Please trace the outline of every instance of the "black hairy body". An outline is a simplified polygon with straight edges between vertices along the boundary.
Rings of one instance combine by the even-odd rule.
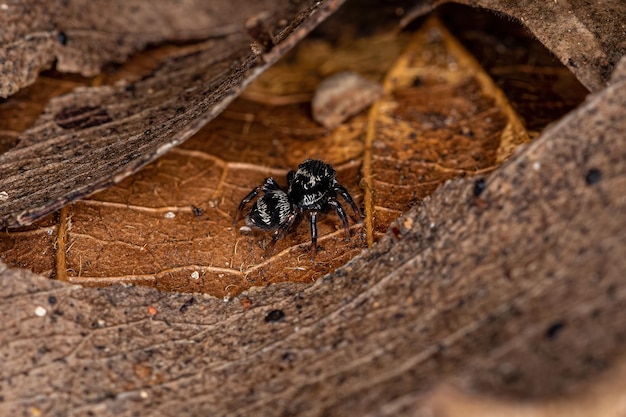
[[[272,177],[266,178],[262,185],[256,187],[247,195],[243,198],[239,206],[235,223],[239,218],[246,205],[262,192],[261,196],[257,198],[252,208],[245,217],[245,221],[248,226],[265,231],[274,231],[272,244],[284,236],[289,230],[304,214],[308,214],[310,227],[312,250],[312,256],[315,257],[317,249],[317,221],[319,213],[334,209],[341,220],[345,235],[349,239],[349,227],[348,218],[341,204],[337,199],[337,195],[341,196],[351,207],[361,222],[361,212],[349,193],[336,179],[336,172],[330,165],[318,160],[309,159],[300,164],[297,171],[290,171],[287,176],[288,185],[287,190],[282,189]]]

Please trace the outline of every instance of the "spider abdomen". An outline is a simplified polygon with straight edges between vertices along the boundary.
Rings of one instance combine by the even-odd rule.
[[[269,190],[259,197],[245,219],[246,224],[251,227],[255,227],[262,230],[274,230],[287,220],[291,211],[291,205],[285,192],[281,190]]]

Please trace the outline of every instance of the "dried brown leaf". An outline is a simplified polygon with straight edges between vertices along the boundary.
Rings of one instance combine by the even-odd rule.
[[[37,277],[27,271],[0,267],[0,356],[4,361],[0,371],[0,415],[179,415],[297,415],[308,416],[363,415],[396,416],[433,412],[428,394],[443,380],[472,393],[535,402],[586,392],[586,381],[593,381],[624,361],[626,287],[624,283],[626,232],[626,147],[622,137],[626,126],[626,60],[618,78],[492,174],[478,204],[472,180],[451,181],[401,219],[408,227],[398,237],[390,232],[373,249],[329,277],[310,285],[280,284],[227,302],[200,295],[166,293],[139,287],[82,288]]]
[[[185,41],[212,38],[227,38],[243,30],[243,22],[249,17],[263,13],[267,18],[266,26],[272,27],[281,19],[287,19],[276,30],[284,29],[285,23],[308,6],[289,2],[261,1],[249,1],[245,2],[188,0],[179,1],[157,0],[147,3],[140,0],[114,0],[103,3],[96,3],[86,0],[53,0],[49,1],[20,1],[4,2],[0,15],[0,58],[0,71],[3,75],[0,85],[0,97],[6,97],[33,82],[41,70],[49,68],[54,64],[59,72],[77,72],[87,76],[97,75],[105,64],[123,62],[132,54],[151,44],[167,41]]]
[[[283,6],[274,2],[266,7],[255,2],[236,7],[234,13],[228,13],[234,5],[213,2],[209,5],[198,5],[192,1],[174,6],[168,2],[158,2],[147,9],[128,2],[103,10],[87,7],[81,2],[65,2],[62,8],[56,3],[32,3],[33,10],[55,10],[59,13],[33,13],[25,15],[27,4],[7,3],[3,17],[9,30],[3,33],[12,52],[27,57],[23,59],[9,59],[15,66],[31,72],[27,79],[32,79],[35,72],[43,66],[36,62],[50,62],[51,53],[62,61],[66,59],[83,69],[97,61],[101,63],[112,58],[111,52],[120,53],[121,59],[146,43],[166,39],[187,39],[199,36],[191,23],[197,24],[211,36],[225,36],[227,45],[231,35],[244,34],[244,28],[237,23],[233,26],[232,21],[241,22],[264,15],[268,20],[262,26],[276,37],[271,43],[278,43],[276,50],[264,57],[266,62],[273,61],[313,26],[338,7],[340,0],[331,3],[315,4],[305,13],[303,4]],[[118,163],[112,160],[110,165],[119,169],[102,169],[87,177],[75,171],[76,162],[64,154],[64,158],[72,164],[62,164],[50,173],[37,164],[39,160],[55,160],[52,156],[35,149],[22,150],[21,154],[27,153],[31,163],[17,167],[10,164],[2,172],[10,173],[22,167],[21,177],[28,177],[28,183],[20,183],[12,201],[3,205],[2,224],[14,227],[27,224],[60,206],[106,186],[134,172],[140,167],[160,154],[156,151],[185,139],[189,133],[186,129],[176,132],[172,143],[159,138],[147,146],[139,148],[142,153],[140,159],[134,148],[121,146],[119,142],[103,141],[103,146],[115,147],[123,156]],[[574,26],[572,41],[551,49],[589,85],[600,79],[607,80],[616,60],[623,54],[623,34],[614,23],[624,14],[621,6],[605,9],[594,8],[589,16],[568,13],[560,3],[525,2],[518,7],[486,3],[482,6],[495,8],[518,18],[524,22],[525,13],[532,15],[529,25],[541,39],[549,45],[562,36],[552,36],[555,30],[570,32]],[[92,33],[76,31],[76,50],[69,48],[38,48],[59,34],[55,42],[68,43],[67,32],[76,25],[94,21],[93,28],[103,23],[94,23],[99,19],[117,30],[108,31],[109,37],[95,38]],[[141,29],[161,19],[169,7],[176,7],[174,15],[182,18],[157,27],[163,32],[151,32]],[[72,111],[93,107],[90,96],[78,95],[75,99],[81,103],[68,107]],[[208,114],[204,113],[191,128],[195,130],[223,108],[219,105]],[[47,200],[29,198],[16,204],[15,198],[22,192],[34,196],[45,194]],[[127,99],[131,101],[136,112],[140,106],[152,104],[123,95],[113,100]],[[92,161],[102,160],[102,154],[92,149],[82,149]],[[127,131],[121,130],[122,134],[137,138],[148,130],[131,129]],[[565,15],[567,24],[543,22],[546,15],[558,20]],[[60,149],[73,148],[78,144],[62,139],[58,145]],[[432,2],[420,2],[417,11],[423,12],[433,7]],[[127,9],[137,14],[129,24],[128,14],[116,12]],[[582,47],[575,59],[568,55],[572,48]],[[168,114],[168,108],[162,109],[165,120],[171,120],[176,114]],[[129,47],[113,51],[110,46],[120,43]],[[107,109],[92,109],[102,113],[106,121],[110,115]],[[601,52],[585,55],[587,49],[593,49],[598,45]],[[590,25],[596,17],[609,25]],[[402,2],[395,12],[402,14],[406,5]],[[6,180],[0,188],[9,193]],[[279,13],[266,13],[275,6]],[[173,129],[183,129],[179,124],[171,124]],[[91,62],[84,65],[80,63],[80,58]],[[192,83],[181,89],[196,88]],[[63,184],[63,187],[51,187],[50,184]],[[10,154],[13,159],[20,158],[19,154]],[[235,88],[232,94],[237,94],[241,89]],[[180,91],[171,91],[177,98]],[[263,8],[263,13],[256,13],[259,7]],[[207,19],[213,23],[206,28]],[[154,114],[156,109],[151,107],[150,112]],[[583,6],[574,10],[586,10]],[[296,36],[288,36],[293,30]],[[243,55],[240,62],[247,61]],[[10,178],[4,174],[0,179]],[[31,36],[33,32],[42,36]]]
[[[526,28],[495,14],[457,4],[449,4],[437,10],[445,24],[480,63],[494,81],[505,93],[511,104],[522,119],[530,137],[537,138],[546,126],[564,116],[578,106],[588,94],[588,90],[579,82],[571,71],[555,59],[553,54],[537,41]]]
[[[454,2],[487,9],[504,14],[517,20],[531,31],[543,45],[553,52],[565,66],[567,66],[590,91],[598,91],[606,86],[615,67],[622,56],[626,55],[626,31],[624,31],[623,22],[626,16],[626,4],[622,2],[603,1],[594,4],[583,0],[559,1],[546,1],[526,0],[510,2],[504,2],[497,0],[454,0]],[[405,25],[416,17],[427,13],[438,5],[450,2],[450,0],[426,0],[417,2],[416,7],[403,18]]]
[[[615,367],[601,377],[587,383],[574,393],[556,398],[537,401],[515,401],[484,395],[472,395],[449,386],[440,386],[429,396],[424,408],[435,417],[492,417],[503,416],[530,417],[584,417],[588,416],[619,417],[626,413],[626,404],[622,401],[623,395],[626,390],[626,364],[622,357]]]
[[[593,384],[608,369],[623,369],[626,295],[624,288],[626,152],[622,134],[626,129],[626,60],[608,86],[489,176],[481,197],[474,196],[475,184],[469,180],[449,183],[409,213],[372,249],[346,267],[312,285],[281,284],[226,302],[199,295],[164,293],[141,287],[82,288],[44,279],[22,269],[8,269],[0,263],[0,358],[0,415],[174,415],[179,416],[245,414],[268,415],[416,415],[441,411],[450,414],[467,404],[467,397],[446,397],[446,409],[434,409],[429,394],[443,380],[466,393],[524,401],[506,412],[524,412],[527,404],[560,404],[555,398],[574,398],[586,412],[608,411],[596,399],[611,401],[624,378],[608,378],[608,392]],[[481,409],[492,413],[502,401],[479,400]],[[602,28],[602,19],[590,13],[591,27]],[[564,412],[578,412],[562,402]],[[592,392],[591,408],[583,401]],[[553,37],[567,43],[568,37]]]
[[[340,44],[334,48],[319,40],[304,43],[282,63],[273,68],[207,128],[136,175],[84,201],[70,205],[61,211],[55,278],[85,285],[105,285],[123,282],[150,285],[165,290],[209,293],[220,296],[238,294],[252,286],[285,281],[310,282],[336,269],[364,249],[366,229],[370,246],[385,232],[393,220],[450,178],[493,171],[517,145],[528,140],[523,128],[504,97],[480,67],[436,20],[429,21],[413,38],[408,48],[401,52],[407,37],[378,36]],[[308,228],[301,225],[269,252],[265,250],[270,238],[267,234],[242,235],[231,223],[240,199],[269,175],[285,186],[286,173],[308,157],[326,160],[338,169],[338,178],[359,202],[363,200],[359,184],[365,185],[366,228],[354,223],[350,242],[345,241],[336,215],[328,214],[319,225],[321,251],[311,263]],[[373,80],[385,79],[386,96],[368,113],[363,112],[335,130],[327,131],[312,121],[309,104],[314,87],[326,74],[363,68]],[[23,258],[17,249],[6,255],[5,261],[13,263]],[[84,124],[100,116],[91,109],[82,112]],[[49,229],[41,228],[37,236],[44,235]],[[22,241],[25,251],[33,243]],[[73,121],[74,113],[68,113],[67,121]],[[40,256],[52,258],[52,250]],[[288,82],[279,77],[289,73]],[[8,234],[7,243],[17,239]],[[348,50],[352,59],[344,59]],[[36,260],[48,266],[50,261]]]
[[[342,0],[306,1],[296,4],[286,0],[282,2],[269,2],[274,11],[266,24],[275,38],[276,47],[260,56],[249,46],[253,41],[242,25],[198,44],[182,47],[176,56],[168,56],[151,72],[138,79],[105,86],[78,89],[70,94],[52,100],[36,123],[19,137],[17,146],[0,155],[0,189],[9,197],[0,207],[0,228],[16,227],[28,224],[70,202],[120,181],[195,133],[207,122],[216,116],[253,79],[276,60],[341,4]],[[244,20],[250,10],[242,6],[231,18]]]
[[[490,172],[507,158],[517,146],[529,140],[522,124],[504,96],[480,66],[436,20],[432,19],[416,34],[415,39],[386,77],[385,88],[388,94],[371,110],[364,155],[364,174],[368,237],[370,243],[383,234],[394,219],[430,194],[448,179]]]

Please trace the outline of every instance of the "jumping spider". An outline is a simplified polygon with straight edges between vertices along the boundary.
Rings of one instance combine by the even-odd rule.
[[[338,183],[335,177],[337,172],[329,165],[321,161],[309,159],[300,164],[297,171],[290,171],[287,175],[288,187],[286,191],[280,187],[272,177],[266,178],[262,185],[256,187],[240,202],[234,224],[238,221],[246,204],[253,199],[263,190],[263,195],[256,200],[252,208],[245,218],[245,223],[251,227],[266,231],[274,231],[271,245],[275,244],[280,238],[284,237],[290,228],[305,212],[309,214],[312,251],[312,258],[315,258],[317,251],[317,223],[318,213],[323,212],[330,208],[334,208],[342,223],[346,239],[350,238],[348,219],[342,206],[337,199],[337,193],[349,204],[360,222],[361,218],[361,211],[352,198],[345,187]]]

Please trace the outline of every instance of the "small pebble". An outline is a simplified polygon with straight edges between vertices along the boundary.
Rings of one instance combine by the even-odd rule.
[[[267,314],[265,318],[265,322],[279,322],[285,319],[285,313],[281,310],[276,309],[271,311]]]
[[[57,33],[57,41],[62,45],[66,45],[68,40],[67,35],[65,34],[66,33],[62,31]]]
[[[166,212],[164,215],[165,218],[170,219],[175,218],[176,214],[174,212],[168,211],[170,212]]]
[[[196,280],[199,279],[199,272],[197,271],[195,271],[191,273],[191,278]]]
[[[588,185],[592,185],[597,183],[601,180],[602,176],[602,172],[598,169],[594,168],[591,168],[587,173],[585,177],[585,181]]]
[[[47,314],[47,310],[43,307],[42,306],[38,306],[35,310],[35,315],[39,317],[42,317],[46,315]]]
[[[478,178],[475,182],[473,192],[474,196],[478,197],[482,194],[486,187],[486,182],[484,178]]]
[[[191,297],[183,303],[183,304],[179,309],[179,310],[181,313],[185,313],[189,308],[191,306],[195,303],[195,298],[193,297]]]

